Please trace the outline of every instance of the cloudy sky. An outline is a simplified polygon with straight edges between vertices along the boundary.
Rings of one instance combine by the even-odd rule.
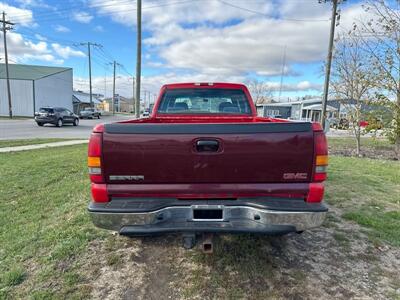
[[[170,82],[215,81],[245,82],[251,78],[268,82],[277,97],[283,68],[284,68],[282,98],[301,96],[308,94],[317,95],[321,94],[323,78],[321,68],[327,52],[331,7],[329,3],[319,3],[315,0],[143,0],[143,89],[156,93],[161,84]],[[16,24],[8,35],[9,55],[12,63],[22,63],[74,67],[74,88],[88,91],[88,74],[87,47],[81,44],[89,41],[103,46],[92,49],[94,91],[110,95],[112,90],[112,67],[110,63],[115,60],[122,65],[117,68],[117,92],[128,97],[132,95],[132,85],[131,74],[135,73],[136,53],[136,0],[11,0],[0,2],[0,11],[6,11],[8,19]],[[348,30],[357,19],[366,18],[361,1],[349,0],[341,5],[341,20],[337,30]],[[4,56],[1,42],[0,59]],[[286,52],[285,67],[282,60]]]

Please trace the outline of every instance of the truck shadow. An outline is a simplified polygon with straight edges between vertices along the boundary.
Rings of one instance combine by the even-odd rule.
[[[182,249],[181,236],[177,235],[170,235],[162,237],[142,237],[142,244],[153,261],[160,261],[162,255],[175,256],[165,264],[176,271],[167,272],[163,271],[163,266],[158,263],[156,281],[172,282],[184,291],[184,298],[194,298],[199,297],[207,299],[218,298],[234,298],[270,296],[279,290],[278,297],[291,295],[284,293],[288,286],[299,286],[304,282],[309,265],[294,255],[298,251],[306,251],[308,246],[306,242],[299,243],[301,249],[288,249],[293,246],[287,241],[298,238],[299,234],[292,234],[284,236],[271,236],[242,234],[238,235],[215,235],[214,240],[214,250],[212,254],[204,254],[198,246],[191,250]],[[179,273],[179,280],[171,275],[177,272]],[[169,279],[161,279],[162,275],[170,277]],[[169,292],[165,288],[163,292]]]

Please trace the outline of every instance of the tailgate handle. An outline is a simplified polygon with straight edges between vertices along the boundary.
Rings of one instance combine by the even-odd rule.
[[[196,143],[196,148],[197,152],[217,152],[219,148],[219,142],[216,140],[198,140]]]

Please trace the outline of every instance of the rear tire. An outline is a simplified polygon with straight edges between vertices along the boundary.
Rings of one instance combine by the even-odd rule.
[[[78,126],[79,124],[79,119],[77,118],[76,117],[73,123],[73,126]]]
[[[100,119],[100,115],[98,115],[97,118]]]
[[[62,119],[58,119],[56,125],[58,127],[62,127],[63,125],[63,120]]]
[[[37,125],[41,127],[45,124],[43,123],[37,122]]]

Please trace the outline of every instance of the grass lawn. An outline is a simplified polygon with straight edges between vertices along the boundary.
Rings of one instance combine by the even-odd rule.
[[[83,274],[84,255],[91,251],[88,246],[92,242],[109,243],[117,247],[109,233],[95,228],[91,223],[86,212],[86,208],[90,195],[86,164],[86,144],[53,149],[45,149],[12,153],[0,154],[0,298],[25,298],[30,297],[34,299],[57,298],[89,298],[92,292],[90,282],[96,279]],[[400,162],[334,156],[330,158],[329,176],[326,200],[331,205],[340,209],[344,218],[360,224],[372,241],[382,244],[387,243],[400,248]],[[217,247],[215,258],[224,257],[215,264],[228,265],[233,262],[240,265],[238,269],[250,272],[259,270],[258,262],[248,265],[249,260],[241,260],[231,255],[240,255],[241,250],[251,255],[256,250],[258,238],[253,242],[241,243],[238,237],[237,251],[231,251],[224,256],[225,246]],[[199,259],[195,258],[193,263],[199,263]],[[216,278],[215,284],[222,279]]]
[[[13,116],[13,118],[11,119],[7,116],[0,116],[0,120],[20,120],[29,119],[33,119],[33,117],[19,116]]]
[[[343,217],[371,229],[368,234],[377,241],[383,240],[393,245],[400,247],[400,163],[386,160],[364,159],[358,159],[338,156],[336,157],[330,157],[330,164],[328,174],[329,179],[327,185],[327,191],[325,199],[328,203],[343,210]]]
[[[0,299],[9,293],[16,298],[25,298],[29,295],[40,298],[55,296],[62,298],[76,294],[84,295],[85,291],[77,291],[74,287],[73,281],[76,276],[79,264],[72,263],[79,259],[79,254],[86,249],[88,242],[96,238],[102,238],[102,232],[93,227],[86,212],[86,208],[90,195],[86,164],[86,153],[87,145],[78,145],[59,148],[12,153],[0,154]],[[25,286],[20,283],[29,280],[29,285]],[[53,295],[55,290],[57,295]]]
[[[42,144],[55,142],[59,142],[72,140],[76,140],[77,139],[73,139],[53,138],[37,138],[33,139],[26,139],[6,140],[0,140],[0,148],[8,147],[12,147],[29,145]]]
[[[361,147],[373,148],[377,150],[393,150],[394,146],[394,145],[389,142],[386,138],[361,137]],[[355,149],[356,145],[355,139],[351,137],[328,137],[328,141],[330,146],[337,148],[342,147],[350,147]]]

